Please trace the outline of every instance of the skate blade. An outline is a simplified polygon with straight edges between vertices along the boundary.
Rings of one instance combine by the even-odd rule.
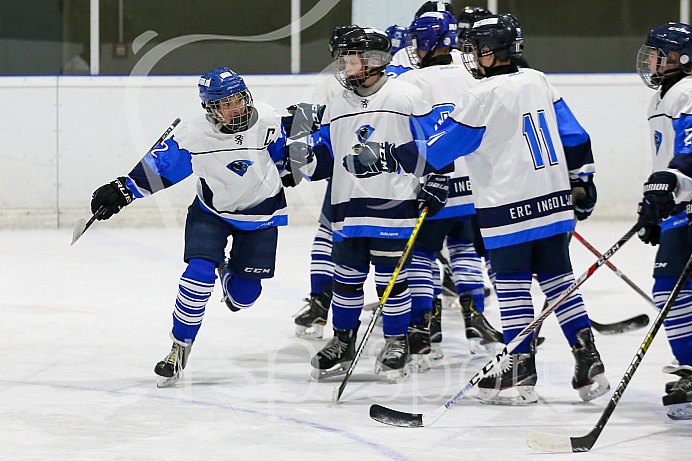
[[[677,420],[688,420],[692,419],[692,402],[684,402],[686,403],[674,404],[666,406],[667,411],[667,415],[670,419]]]
[[[444,353],[439,343],[435,343],[431,344],[431,351],[429,355],[429,359],[432,360],[440,360],[444,357]]]
[[[324,326],[319,324],[314,324],[308,327],[300,325],[296,325],[295,335],[300,338],[311,340],[318,340],[323,338]]]
[[[411,356],[412,360],[411,365],[411,371],[414,373],[424,373],[430,371],[431,367],[430,359],[429,358],[431,354],[412,354]]]
[[[469,352],[474,355],[494,355],[505,346],[503,343],[495,342],[484,342],[479,338],[468,338],[469,344]]]
[[[170,387],[174,385],[179,381],[180,377],[180,373],[176,373],[175,375],[171,377],[167,377],[159,376],[157,380],[157,388],[161,388]]]
[[[534,386],[516,386],[504,389],[491,389],[479,388],[477,397],[481,403],[496,405],[519,406],[533,404],[538,401]],[[506,395],[498,395],[504,391]]]
[[[338,364],[331,368],[322,370],[322,369],[313,368],[311,372],[312,377],[319,380],[322,379],[345,374],[352,362],[349,361]]]
[[[605,377],[604,373],[600,373],[592,377],[592,381],[588,384],[578,389],[580,397],[583,401],[589,401],[601,396],[609,391],[610,387],[609,383]]]

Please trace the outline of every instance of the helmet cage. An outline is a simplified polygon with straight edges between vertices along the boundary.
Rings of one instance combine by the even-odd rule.
[[[665,52],[659,48],[649,46],[645,44],[639,49],[637,59],[637,72],[648,88],[657,89],[660,85],[666,72],[670,73],[671,70],[660,72],[661,69],[666,69],[668,62],[668,58]]]
[[[245,89],[220,99],[214,100],[202,104],[209,115],[217,122],[233,133],[246,130],[249,124],[254,109],[252,96],[249,90]],[[228,114],[229,110],[233,112],[229,115],[224,116],[224,111]]]
[[[462,45],[461,54],[463,63],[468,72],[476,79],[481,79],[485,76],[479,72],[478,57],[478,53],[475,46],[471,41],[465,40]]]
[[[385,51],[375,50],[362,51],[350,49],[338,49],[335,55],[334,68],[334,74],[336,78],[343,87],[350,90],[354,90],[361,87],[369,77],[382,72],[386,67],[391,59],[391,54]],[[347,68],[349,62],[353,62],[353,56],[360,61],[361,68],[356,72],[349,73]]]

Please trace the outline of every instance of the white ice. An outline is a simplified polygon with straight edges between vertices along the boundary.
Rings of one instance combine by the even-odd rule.
[[[404,411],[431,412],[460,390],[488,359],[469,355],[459,311],[444,310],[443,330],[445,358],[430,371],[396,386],[373,374],[374,356],[383,343],[381,328],[376,328],[339,404],[329,402],[341,378],[319,383],[310,378],[310,358],[332,335],[328,326],[325,340],[311,342],[294,337],[293,316],[309,291],[309,251],[315,227],[287,227],[280,230],[276,277],[266,281],[259,301],[249,310],[231,314],[220,301],[219,285],[213,295],[183,378],[175,388],[156,389],[153,367],[170,349],[171,312],[182,270],[183,229],[114,229],[97,223],[71,248],[71,229],[0,231],[0,294],[0,459],[111,460],[324,459],[335,460],[447,460],[544,459],[556,456],[601,460],[688,459],[692,444],[692,422],[668,420],[661,402],[665,382],[674,378],[659,371],[673,359],[662,329],[658,334],[595,446],[586,454],[549,455],[532,451],[526,444],[526,434],[533,430],[573,436],[585,435],[598,420],[612,393],[584,404],[570,385],[574,360],[553,315],[547,320],[541,334],[547,338],[537,354],[539,403],[526,407],[485,406],[470,398],[462,398],[433,427],[412,429],[385,426],[368,418],[369,405],[376,403]],[[584,284],[581,291],[592,318],[600,323],[613,322],[644,313],[655,319],[655,310],[604,266]],[[612,389],[616,387],[649,328],[612,336],[595,333]],[[645,291],[650,292],[654,249],[633,238],[610,260]],[[590,220],[578,225],[580,234],[603,252],[631,228],[631,222]],[[584,272],[596,259],[574,239],[571,246],[575,276]],[[493,295],[485,311],[493,324],[499,326],[498,303]],[[366,302],[375,301],[373,282],[368,279]],[[534,303],[539,309],[543,301],[537,290]]]

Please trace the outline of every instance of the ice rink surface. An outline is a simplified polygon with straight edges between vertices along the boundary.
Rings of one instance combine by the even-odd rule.
[[[220,301],[220,288],[217,284],[183,378],[174,388],[157,389],[152,367],[170,350],[171,313],[182,271],[183,229],[113,229],[97,223],[71,248],[71,229],[0,231],[0,252],[2,263],[0,315],[0,369],[0,460],[313,460],[469,460],[573,458],[596,460],[687,459],[692,449],[692,421],[671,421],[660,404],[665,382],[674,378],[659,371],[673,359],[661,329],[598,441],[590,453],[554,455],[535,452],[526,445],[526,433],[535,430],[573,436],[585,435],[597,421],[649,328],[612,336],[595,333],[612,391],[586,404],[570,386],[574,360],[553,315],[547,319],[541,334],[547,338],[537,355],[539,403],[525,407],[486,406],[469,397],[461,400],[432,427],[409,429],[385,426],[368,418],[368,409],[373,402],[404,411],[429,412],[460,390],[489,359],[469,355],[459,311],[447,308],[443,315],[444,357],[431,371],[394,386],[372,372],[375,356],[384,341],[377,326],[339,404],[329,402],[342,377],[319,383],[310,378],[310,357],[332,337],[330,328],[321,342],[295,338],[293,318],[309,291],[309,253],[315,227],[287,227],[280,230],[276,277],[265,282],[261,299],[249,310],[231,314]],[[655,317],[655,310],[604,265],[581,288],[591,318],[600,323],[614,322],[643,313]],[[634,237],[610,260],[648,294],[652,285],[651,272],[654,250]],[[579,224],[578,232],[602,252],[609,248],[632,226],[631,222],[590,220]],[[596,259],[575,239],[571,245],[575,277],[585,271]],[[493,294],[486,308],[487,318],[499,328],[498,302]],[[372,275],[366,286],[366,302],[376,301]],[[533,304],[539,309],[544,299],[536,289]],[[366,324],[370,314],[360,317]]]

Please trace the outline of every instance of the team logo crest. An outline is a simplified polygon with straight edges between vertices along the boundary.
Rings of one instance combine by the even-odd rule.
[[[239,145],[243,143],[243,136],[241,135],[236,135],[235,138],[235,142]]]
[[[227,165],[227,168],[242,177],[246,173],[248,169],[254,162],[247,160],[236,160]]]
[[[362,99],[361,102],[362,108],[367,108],[369,104],[369,100],[367,99]]]
[[[656,150],[656,155],[658,155],[660,146],[662,141],[662,133],[661,133],[658,131],[654,131],[654,142]]]
[[[370,137],[375,130],[374,128],[369,125],[362,125],[356,132],[357,137],[360,143],[365,143]]]

